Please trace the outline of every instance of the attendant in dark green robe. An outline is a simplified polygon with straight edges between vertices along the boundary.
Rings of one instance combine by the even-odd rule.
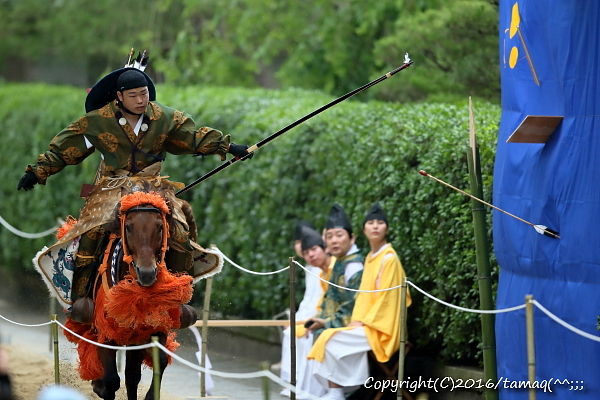
[[[330,212],[326,226],[325,237],[328,251],[337,258],[329,282],[339,286],[358,290],[361,282],[364,258],[355,244],[355,239],[349,219],[340,205],[334,204]],[[316,317],[309,319],[314,322],[307,328],[313,332],[316,338],[324,329],[345,327],[350,322],[357,292],[342,289],[330,284],[324,296],[320,313]]]

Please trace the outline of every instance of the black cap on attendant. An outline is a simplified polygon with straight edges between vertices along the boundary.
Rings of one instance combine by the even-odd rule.
[[[303,235],[302,229],[303,227],[307,227],[312,229],[314,230],[315,229],[313,225],[309,222],[303,220],[299,220],[296,225],[294,237],[294,241],[303,239],[302,238],[302,233]]]
[[[301,230],[302,231],[301,240],[301,248],[303,252],[315,246],[321,246],[324,250],[325,244],[320,234],[315,230],[307,226],[303,226]]]
[[[352,236],[352,227],[349,219],[342,207],[338,204],[334,204],[331,209],[328,218],[326,225],[326,229],[330,229],[339,228],[344,229]]]
[[[371,220],[379,220],[384,221],[389,226],[388,222],[387,217],[381,206],[378,202],[375,202],[372,206],[368,213],[366,215],[364,220],[363,225],[367,222]]]

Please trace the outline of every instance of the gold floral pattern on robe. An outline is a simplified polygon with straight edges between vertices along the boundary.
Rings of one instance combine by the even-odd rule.
[[[180,111],[175,111],[173,117],[173,121],[175,122],[177,129],[181,128],[186,121],[187,119],[187,117],[185,117],[184,113]]]
[[[108,118],[114,118],[115,116],[113,109],[110,104],[105,105],[105,106],[98,110],[98,112],[101,117]]]
[[[79,119],[71,124],[67,129],[71,131],[76,134],[82,134],[87,131],[88,125],[88,121],[86,117],[84,116]]]
[[[45,184],[48,177],[58,172],[68,165],[77,164],[81,162],[96,150],[100,151],[104,157],[105,172],[122,169],[135,172],[136,168],[132,164],[132,155],[135,151],[135,166],[140,169],[147,167],[166,157],[166,152],[177,155],[188,154],[219,155],[223,162],[229,149],[230,138],[219,131],[208,127],[197,128],[192,118],[187,114],[155,102],[150,102],[145,112],[149,119],[147,130],[136,135],[129,124],[121,126],[114,116],[119,111],[114,101],[99,109],[91,111],[70,125],[53,138],[49,150],[33,164],[26,169],[35,173],[40,184]],[[76,152],[73,148],[77,148],[80,153]],[[132,143],[138,148],[133,148]]]
[[[160,149],[162,149],[165,141],[167,138],[167,136],[163,134],[162,134],[160,135],[159,135],[155,138],[152,149],[153,152],[156,153],[160,152]]]
[[[115,152],[119,144],[118,140],[115,135],[112,134],[112,133],[106,132],[99,135],[98,139],[100,143],[103,147],[105,149],[110,153]]]
[[[70,165],[74,165],[79,163],[79,159],[83,156],[83,153],[76,147],[71,147],[66,149],[63,153],[63,158],[66,163]]]

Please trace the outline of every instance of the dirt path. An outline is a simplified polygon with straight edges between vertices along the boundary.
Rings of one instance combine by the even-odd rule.
[[[10,373],[13,385],[13,390],[17,400],[35,400],[39,392],[44,386],[54,384],[54,368],[52,360],[45,355],[28,351],[24,346],[10,345],[12,346],[5,346],[9,354],[10,360]],[[96,400],[100,398],[93,392],[89,381],[82,381],[79,376],[73,365],[65,361],[61,361],[60,366],[60,377],[61,385],[71,387],[76,389],[86,396],[87,398]],[[127,400],[123,382],[121,388],[117,393],[116,400]],[[186,400],[182,398],[170,396],[161,392],[161,400]],[[148,388],[141,385],[138,394],[138,398],[142,398]]]

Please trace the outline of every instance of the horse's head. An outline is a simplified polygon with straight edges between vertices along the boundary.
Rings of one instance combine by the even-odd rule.
[[[123,245],[124,261],[130,265],[130,272],[141,286],[149,287],[156,281],[158,268],[165,267],[164,260],[166,250],[168,233],[168,224],[165,217],[169,212],[165,200],[156,193],[135,192],[122,197],[120,209],[121,231]]]

